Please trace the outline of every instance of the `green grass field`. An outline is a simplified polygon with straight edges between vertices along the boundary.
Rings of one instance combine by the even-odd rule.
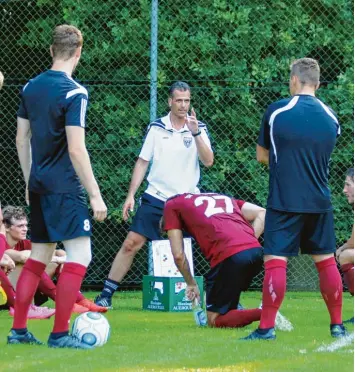
[[[353,357],[353,344],[340,348],[333,352],[315,352],[318,347],[331,344],[334,340],[329,336],[328,315],[322,299],[318,293],[288,293],[281,312],[292,321],[295,329],[291,332],[277,332],[277,340],[265,342],[242,342],[238,340],[255,328],[256,324],[238,330],[198,328],[194,323],[192,313],[165,313],[142,311],[141,292],[121,292],[115,295],[115,309],[106,314],[111,326],[111,338],[104,347],[89,351],[63,350],[52,350],[45,346],[5,345],[6,335],[11,326],[12,319],[5,310],[0,313],[0,333],[1,337],[0,360],[0,371],[76,371],[80,372],[95,371],[202,371],[264,372],[293,371],[332,372],[340,369],[344,372],[354,370]],[[51,328],[53,320],[29,321],[29,328],[40,340],[45,341]],[[242,304],[247,307],[259,306],[260,293],[252,292],[243,295]],[[348,293],[344,293],[344,319],[351,317],[353,310],[353,301]],[[93,298],[95,293],[87,293],[89,298]],[[353,326],[349,326],[348,330],[353,331]]]

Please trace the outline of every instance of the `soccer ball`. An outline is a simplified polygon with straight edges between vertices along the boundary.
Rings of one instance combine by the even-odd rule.
[[[72,327],[72,334],[79,338],[80,341],[91,346],[103,346],[107,342],[110,335],[110,327],[109,323],[105,317],[99,313],[95,312],[87,312],[82,314],[76,318]]]

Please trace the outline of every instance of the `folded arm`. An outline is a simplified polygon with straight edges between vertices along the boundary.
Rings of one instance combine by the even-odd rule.
[[[251,223],[254,229],[254,234],[258,239],[263,232],[264,231],[265,219],[266,210],[263,208],[258,206],[251,203],[246,202],[242,207],[241,211],[244,218]]]

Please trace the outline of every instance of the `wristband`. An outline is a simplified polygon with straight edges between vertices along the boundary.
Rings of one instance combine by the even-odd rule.
[[[191,135],[194,137],[201,135],[201,131],[200,129],[197,133]]]

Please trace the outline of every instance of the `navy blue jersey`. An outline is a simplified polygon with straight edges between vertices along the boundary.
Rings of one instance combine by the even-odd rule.
[[[31,140],[32,164],[29,181],[29,191],[42,194],[75,192],[81,191],[82,187],[71,162],[68,151],[68,146],[65,129],[66,126],[79,126],[85,129],[85,117],[87,108],[88,96],[87,90],[76,82],[64,72],[48,70],[28,82],[23,89],[21,102],[18,112],[18,116],[29,120],[32,134]]]
[[[328,184],[329,161],[336,142],[336,138],[340,133],[340,128],[335,113],[317,98],[310,95],[295,95],[295,96],[272,103],[268,108],[263,118],[258,140],[258,144],[262,147],[269,150],[269,187],[268,208],[291,212],[322,213],[332,209]]]

